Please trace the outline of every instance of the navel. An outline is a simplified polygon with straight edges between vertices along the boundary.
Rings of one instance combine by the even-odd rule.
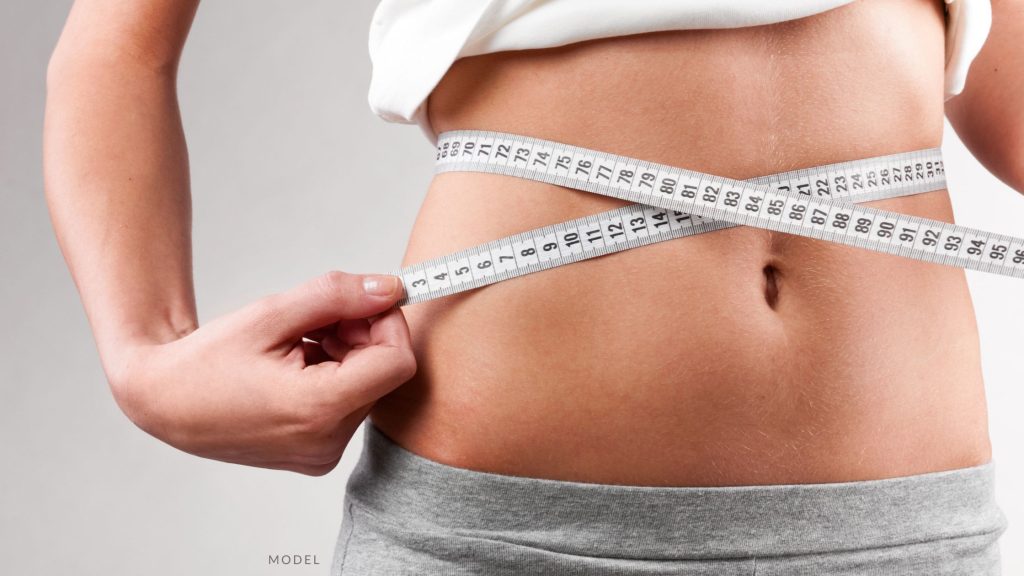
[[[773,264],[768,264],[762,269],[765,277],[764,294],[766,302],[771,309],[775,310],[778,302],[779,294],[778,276],[780,272]]]

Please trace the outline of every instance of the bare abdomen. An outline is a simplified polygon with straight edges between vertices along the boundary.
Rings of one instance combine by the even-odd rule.
[[[508,474],[607,483],[649,485],[717,485],[842,481],[912,474],[978,464],[990,458],[976,327],[964,274],[960,270],[752,228],[734,228],[618,253],[405,308],[419,362],[418,376],[378,402],[370,418],[407,449],[450,465]],[[509,131],[571,143],[737,178],[940,145],[942,130],[943,25],[940,1],[862,0],[830,12],[775,25],[728,30],[674,31],[595,40],[557,48],[482,55],[458,60],[430,98],[429,112],[435,131],[465,128]],[[531,228],[610,209],[624,202],[553,185],[492,174],[442,173],[433,179],[412,233],[403,266]],[[870,203],[891,210],[952,222],[948,193],[944,191]]]

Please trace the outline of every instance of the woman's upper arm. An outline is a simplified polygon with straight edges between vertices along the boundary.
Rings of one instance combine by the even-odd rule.
[[[979,162],[1004,182],[1018,191],[1024,193],[1024,0],[992,0],[992,27],[983,47],[971,65],[962,93],[945,102],[946,115],[957,134]]]
[[[174,73],[200,0],[75,0],[50,61],[50,74],[67,62],[97,61],[102,63],[131,61],[148,68]]]

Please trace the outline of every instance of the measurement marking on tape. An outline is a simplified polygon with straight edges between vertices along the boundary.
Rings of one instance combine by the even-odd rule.
[[[474,130],[457,130],[438,135],[436,172],[463,170],[494,173],[532,179],[627,200],[634,203],[613,210],[523,232],[412,265],[391,273],[401,277],[407,293],[398,305],[410,304],[461,292],[522,275],[649,244],[739,225],[745,225],[809,237],[941,264],[952,265],[1024,278],[1024,240],[933,220],[855,205],[859,202],[909,195],[945,188],[944,166],[939,149],[927,149],[795,170],[741,181],[567,144],[515,134]]]

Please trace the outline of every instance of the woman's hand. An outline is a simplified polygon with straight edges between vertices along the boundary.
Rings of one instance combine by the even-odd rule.
[[[401,309],[393,306],[403,292],[397,277],[386,275],[363,276],[332,271],[283,293],[267,296],[237,311],[209,322],[187,335],[169,343],[137,347],[129,352],[123,373],[111,378],[111,386],[120,407],[139,428],[179,449],[202,457],[253,466],[290,470],[310,475],[324,475],[336,466],[350,438],[377,399],[409,380],[417,371],[408,328]],[[377,279],[384,293],[375,295],[364,289],[363,278]]]
[[[377,399],[409,379],[416,369],[404,315],[395,306],[401,288],[377,297],[363,292],[361,276],[332,272],[287,292],[270,296],[200,327],[196,313],[191,258],[191,198],[187,147],[177,98],[177,66],[200,0],[76,0],[48,65],[44,145],[45,194],[58,242],[78,288],[108,380],[119,406],[140,428],[177,448],[206,458],[320,475],[333,469],[350,437]],[[381,313],[373,323],[364,319]]]

